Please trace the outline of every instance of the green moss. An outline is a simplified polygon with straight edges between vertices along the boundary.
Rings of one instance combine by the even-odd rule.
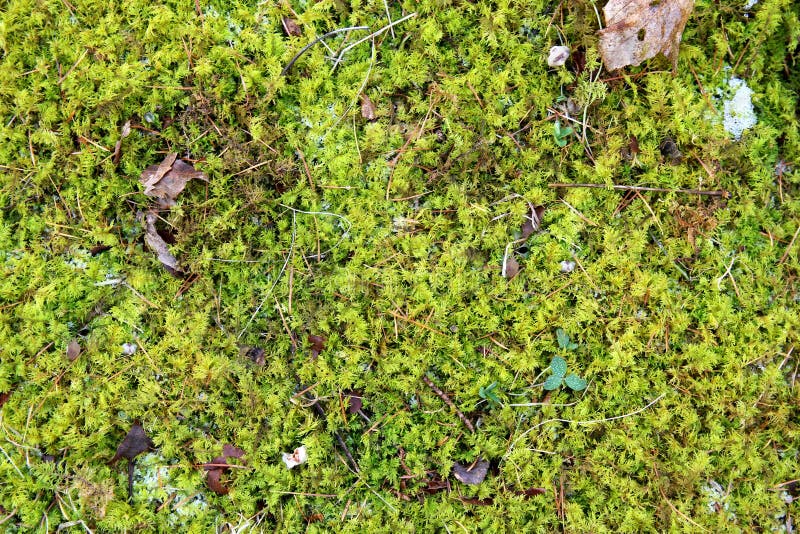
[[[393,21],[415,11],[416,16],[348,52],[335,71],[322,44],[309,49],[283,77],[281,70],[314,37],[345,26],[383,27],[387,16],[381,2],[218,3],[66,2],[13,0],[0,15],[0,390],[0,518],[8,532],[50,531],[78,519],[95,531],[244,529],[290,531],[629,531],[778,529],[798,513],[794,480],[800,445],[797,374],[800,191],[797,63],[800,12],[791,0],[761,0],[748,16],[738,6],[699,0],[687,27],[676,72],[663,57],[618,74],[600,71],[593,3],[409,1],[387,5]],[[170,248],[193,279],[170,277],[144,243],[142,217],[152,206],[137,180],[141,170],[175,151],[208,174],[209,182],[192,181],[160,223],[176,238]],[[716,118],[719,90],[733,73],[753,88],[758,124],[733,143]],[[133,502],[126,502],[127,473],[106,464],[134,420],[141,420],[157,449],[138,458]],[[557,388],[543,405],[542,375],[558,350],[558,327],[580,345],[569,353],[568,368],[591,382],[586,393]],[[206,486],[203,468],[228,442],[246,451],[241,467],[225,474],[230,493],[220,497]],[[679,194],[548,188],[551,181],[730,191],[728,200]],[[467,487],[451,476],[454,463],[469,464],[480,456],[493,464],[484,483]],[[553,135],[554,109],[578,106],[564,148]],[[546,68],[547,51],[555,44],[571,45],[574,57],[563,70]],[[421,378],[426,374],[477,427],[474,434]],[[540,230],[523,240],[521,227],[532,206],[545,207]],[[304,443],[309,463],[287,471],[280,456]],[[671,164],[659,148],[666,136],[674,140],[684,158]],[[522,269],[510,280],[500,275],[507,249]],[[362,91],[375,103],[377,120],[369,122],[360,113]],[[133,125],[116,166],[112,154],[127,120]],[[280,22],[285,15],[296,19],[304,35],[287,37]],[[242,356],[241,346],[263,348],[263,367]],[[347,412],[351,392],[363,395],[363,416]],[[77,338],[83,350],[75,362],[66,358],[66,345]],[[326,337],[324,351],[312,355],[309,334]],[[358,473],[345,461],[337,433],[353,454]],[[434,491],[439,476],[449,478],[452,491]],[[491,383],[502,405],[481,398]],[[341,33],[327,40],[334,51],[346,43]],[[572,273],[561,272],[564,260],[577,263]],[[308,405],[321,398],[323,418]],[[541,486],[544,496],[520,493]],[[367,34],[354,30],[347,44]]]

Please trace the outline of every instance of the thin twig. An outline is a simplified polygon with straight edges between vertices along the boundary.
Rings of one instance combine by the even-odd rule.
[[[791,248],[795,242],[796,239],[800,233],[800,225],[794,234],[790,242],[787,246],[785,251],[778,264],[779,265],[785,262],[789,255]]]
[[[445,393],[432,382],[433,381],[424,374],[422,377],[423,382],[452,409],[467,428],[473,433],[475,432],[474,426],[471,422],[456,406],[446,393]]]
[[[685,189],[671,189],[641,186],[608,185],[604,184],[579,184],[557,183],[550,183],[547,187],[554,188],[588,188],[609,189],[625,191],[645,191],[654,192],[675,193],[690,194],[708,196],[717,196],[727,199],[731,197],[730,191],[722,190],[707,190]]]
[[[341,50],[337,57],[336,63],[340,62],[345,53],[364,42],[378,36],[397,25],[416,16],[416,11],[379,29],[367,36],[347,46]]]
[[[285,76],[294,64],[300,57],[304,53],[309,49],[319,42],[327,38],[342,32],[360,30],[369,30],[369,26],[352,26],[354,27],[349,27],[337,29],[318,37],[304,47],[293,57],[282,71],[280,76]]]

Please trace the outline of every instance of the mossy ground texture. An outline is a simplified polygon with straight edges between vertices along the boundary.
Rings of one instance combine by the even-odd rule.
[[[662,57],[609,74],[598,60],[596,32],[602,19],[601,3],[498,0],[195,2],[8,0],[0,9],[0,528],[7,532],[82,531],[540,532],[789,531],[800,521],[797,481],[800,462],[800,260],[800,130],[798,126],[800,7],[792,0],[762,0],[746,11],[745,2],[698,0],[685,31],[676,67]],[[172,209],[159,211],[158,227],[186,274],[172,277],[145,244],[145,213],[156,208],[138,180],[141,172],[174,151],[209,177],[191,181]],[[735,141],[722,127],[726,83],[733,75],[748,83],[758,122]],[[107,464],[136,420],[155,444],[136,458],[132,500],[128,500],[125,463]],[[221,455],[225,443],[245,451],[220,479],[230,492],[221,496],[210,489],[202,465]],[[728,191],[729,198],[677,193],[547,187],[554,182]],[[555,355],[590,385],[583,391],[542,388]],[[488,474],[477,486],[461,483],[452,469],[488,460]],[[564,44],[573,52],[564,68],[547,67],[549,47]],[[371,28],[335,34],[310,48],[283,74],[293,56],[316,37],[351,25]],[[289,471],[280,458],[305,444],[309,461]],[[414,14],[331,61],[338,51],[388,24]],[[541,215],[537,232],[522,231],[533,206]],[[560,348],[555,331],[561,327],[577,347]],[[374,104],[375,120],[364,118],[362,94]],[[289,35],[283,17],[297,23],[302,35]],[[66,354],[73,339],[82,349],[73,361]],[[671,138],[682,158],[662,148]]]

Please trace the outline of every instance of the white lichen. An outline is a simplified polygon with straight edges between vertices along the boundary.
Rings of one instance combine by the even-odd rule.
[[[728,91],[732,96],[723,100],[723,127],[735,140],[739,140],[744,131],[756,125],[757,119],[752,102],[753,91],[747,85],[745,81],[735,76],[731,76],[727,81],[728,87]]]

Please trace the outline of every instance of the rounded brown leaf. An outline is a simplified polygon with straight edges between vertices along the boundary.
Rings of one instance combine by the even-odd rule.
[[[71,361],[75,361],[81,353],[81,347],[77,340],[71,340],[67,346],[66,352],[67,358]]]

